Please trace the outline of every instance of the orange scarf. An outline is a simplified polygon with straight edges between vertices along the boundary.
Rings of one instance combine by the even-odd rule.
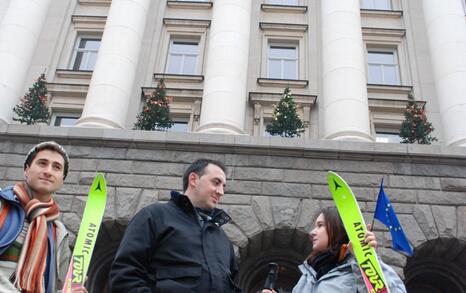
[[[42,202],[36,199],[32,199],[28,192],[28,189],[25,183],[16,183],[13,189],[14,193],[20,202],[26,212],[26,216],[30,223],[18,261],[16,273],[16,287],[26,293],[42,293],[46,291],[44,281],[44,274],[46,267],[46,263],[48,247],[47,222],[57,219],[59,215],[59,207],[51,198],[49,202]]]

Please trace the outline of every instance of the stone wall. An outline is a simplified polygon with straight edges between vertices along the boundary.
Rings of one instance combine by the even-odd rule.
[[[105,222],[98,245],[103,252],[110,246],[116,248],[127,223],[138,210],[150,203],[169,200],[169,190],[181,188],[181,175],[189,163],[200,157],[213,158],[224,162],[228,168],[226,193],[220,204],[233,217],[233,223],[223,227],[234,243],[243,268],[252,265],[250,260],[267,251],[272,260],[275,251],[285,258],[300,258],[310,251],[306,234],[310,229],[313,215],[319,207],[333,205],[326,181],[326,170],[336,171],[349,183],[358,199],[367,223],[371,222],[381,179],[384,178],[385,191],[391,200],[410,241],[416,249],[431,240],[449,238],[466,241],[466,148],[448,148],[437,146],[382,144],[241,136],[173,133],[116,130],[3,125],[0,129],[0,186],[5,186],[23,178],[23,161],[25,153],[38,141],[55,140],[65,146],[71,158],[70,172],[64,186],[56,197],[62,212],[62,220],[72,233],[77,233],[88,190],[96,171],[103,172],[107,178],[109,196],[104,218]],[[401,275],[406,262],[406,257],[390,249],[390,234],[383,226],[376,222],[375,229],[382,247],[378,250],[386,262],[394,266]]]

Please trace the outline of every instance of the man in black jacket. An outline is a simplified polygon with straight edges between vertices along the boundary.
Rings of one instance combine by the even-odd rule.
[[[201,293],[212,292],[224,293],[241,291],[236,285],[234,281],[238,271],[235,261],[233,246],[220,226],[230,221],[230,217],[222,210],[215,208],[223,194],[226,182],[225,167],[222,163],[213,160],[199,159],[190,165],[183,176],[183,187],[184,195],[173,191],[169,202],[164,204],[157,203],[147,206],[137,213],[128,226],[117,253],[110,272],[110,285],[112,293],[151,292],[175,293],[184,292],[197,292]]]

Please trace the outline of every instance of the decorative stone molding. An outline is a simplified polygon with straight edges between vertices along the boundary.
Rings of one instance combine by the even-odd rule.
[[[167,18],[163,18],[163,23],[168,26],[174,26],[172,27],[178,26],[187,27],[185,26],[193,27],[206,28],[210,27],[211,20],[193,19],[183,19]]]
[[[84,15],[72,15],[71,18],[72,23],[74,24],[74,28],[79,31],[82,30],[94,30],[99,29],[97,30],[103,31],[107,20],[107,16]]]
[[[404,29],[383,28],[370,27],[362,27],[362,31],[364,36],[371,37],[375,36],[382,37],[388,37],[400,39],[406,35],[406,30]]]
[[[308,25],[306,24],[302,24],[282,23],[275,23],[261,22],[260,21],[259,26],[261,30],[276,31],[286,31],[299,32],[303,33],[307,31],[308,29]]]
[[[251,103],[258,103],[262,105],[271,105],[278,102],[283,95],[283,93],[276,93],[256,92],[249,92],[249,99]],[[311,107],[316,104],[317,96],[313,95],[309,95],[297,94],[291,93],[296,103],[302,106],[309,106]]]
[[[88,84],[67,84],[47,83],[47,87],[50,97],[49,106],[53,113],[59,112],[62,113],[64,112],[69,113],[81,113],[84,103],[88,89]]]
[[[361,16],[364,17],[368,17],[387,18],[391,18],[398,19],[402,17],[403,15],[403,11],[401,10],[384,10],[366,9],[361,9]]]
[[[169,82],[197,83],[201,83],[205,80],[203,75],[190,75],[178,74],[158,73],[154,73],[154,80],[164,79],[164,81]]]
[[[89,70],[81,70],[63,69],[57,69],[56,72],[56,76],[60,78],[79,79],[84,79],[90,81],[93,71]]]
[[[259,77],[261,78],[257,78],[257,83],[262,86],[276,87],[280,87],[282,88],[287,87],[304,88],[308,87],[310,81],[306,80],[299,80],[281,79],[267,78]]]
[[[211,9],[213,5],[213,1],[174,1],[168,0],[167,2],[167,6],[171,8],[188,9]]]
[[[112,1],[113,0],[79,0],[79,4],[81,5],[94,6],[105,6],[109,7],[111,5]]]
[[[290,5],[280,5],[268,4],[264,3],[262,4],[261,5],[261,10],[266,12],[275,13],[307,13],[308,9],[308,6]]]

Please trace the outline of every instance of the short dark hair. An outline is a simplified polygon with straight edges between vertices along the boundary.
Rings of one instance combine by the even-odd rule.
[[[188,185],[189,175],[194,172],[195,173],[199,176],[203,176],[205,168],[210,164],[215,165],[222,169],[223,172],[226,173],[226,168],[224,164],[220,162],[215,160],[205,159],[198,159],[189,166],[184,173],[183,178],[183,192],[186,192]]]
[[[333,207],[327,207],[323,208],[318,212],[317,216],[321,214],[323,215],[325,222],[325,226],[328,237],[328,249],[333,251],[337,251],[341,248],[342,244],[347,244],[349,241],[349,239],[340,216],[337,208],[332,206]]]
[[[65,179],[68,173],[69,165],[69,158],[64,148],[60,145],[54,141],[45,141],[47,142],[43,142],[36,145],[30,150],[26,156],[24,163],[24,169],[26,169],[29,165],[29,168],[31,164],[35,158],[38,153],[43,150],[49,150],[54,151],[58,153],[63,157],[64,163],[63,175],[63,179]]]

